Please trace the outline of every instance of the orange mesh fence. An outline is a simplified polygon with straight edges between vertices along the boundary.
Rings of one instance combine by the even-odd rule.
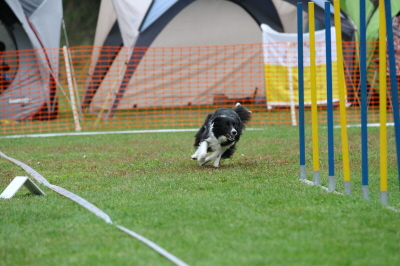
[[[196,128],[201,125],[207,114],[221,107],[233,107],[236,102],[240,102],[253,111],[253,119],[249,126],[259,128],[277,124],[291,125],[297,118],[297,67],[268,67],[264,64],[263,44],[247,44],[241,45],[194,47],[161,47],[139,48],[101,47],[72,47],[66,54],[63,49],[8,51],[1,54],[0,107],[1,135],[28,133],[85,131],[110,130],[185,128]],[[360,96],[358,63],[355,49],[358,43],[348,42],[343,44],[346,52],[344,59],[346,67],[347,113],[348,124],[360,124]],[[373,56],[368,67],[368,91],[369,107],[368,118],[370,123],[379,123],[378,88],[378,60]],[[317,72],[319,98],[326,99],[325,67],[318,67]],[[320,101],[319,121],[326,124],[325,102]],[[336,103],[335,124],[340,122],[338,106]],[[310,123],[311,113],[306,106],[306,122]],[[392,122],[391,109],[388,108],[388,121]],[[296,54],[288,55],[283,52],[284,57],[296,57]],[[316,49],[325,49],[324,44],[318,45]],[[377,43],[369,43],[371,50]],[[284,103],[276,105],[270,103],[275,101]],[[334,87],[338,83],[334,75]],[[311,89],[305,86],[305,94]],[[392,102],[389,95],[388,101],[389,107]],[[287,44],[282,44],[282,52]],[[293,117],[291,106],[295,108]]]

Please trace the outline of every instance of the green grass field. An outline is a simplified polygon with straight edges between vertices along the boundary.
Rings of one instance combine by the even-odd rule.
[[[353,192],[350,196],[329,193],[318,187],[308,185],[298,180],[299,165],[298,156],[298,132],[296,127],[284,126],[270,126],[263,130],[245,131],[233,159],[222,161],[220,168],[216,169],[209,165],[200,168],[190,157],[194,150],[192,146],[194,132],[134,134],[119,134],[38,138],[0,139],[0,151],[32,167],[51,183],[66,189],[91,202],[109,215],[114,222],[148,238],[190,265],[400,265],[400,244],[399,213],[383,207],[379,201],[379,128],[369,128],[370,188],[371,198],[368,202],[361,198],[361,145],[359,128],[349,128],[350,157]],[[33,196],[23,187],[12,199],[0,200],[0,265],[173,265],[169,261],[142,243],[107,223],[76,203],[39,184],[47,196]],[[397,175],[395,144],[392,126],[388,131],[389,205],[400,210],[400,199]],[[4,190],[15,176],[27,174],[18,166],[0,157],[0,191]],[[325,129],[320,129],[320,162],[322,185],[327,186],[327,153]],[[335,160],[338,192],[343,192],[340,136],[336,136]],[[307,177],[312,178],[310,129],[307,127]]]

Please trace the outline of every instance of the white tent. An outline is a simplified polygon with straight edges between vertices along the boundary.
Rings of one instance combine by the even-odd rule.
[[[3,88],[0,98],[0,119],[5,119],[22,120],[28,118],[52,119],[57,113],[56,81],[58,74],[58,50],[60,43],[60,34],[62,15],[62,0],[37,0],[33,1],[25,0],[5,0],[0,2],[0,39],[6,46],[6,51],[1,59],[10,66],[10,75],[12,79],[11,83],[7,88]]]
[[[91,68],[82,107],[91,110],[107,110],[110,118],[117,109],[128,109],[136,107],[161,107],[212,104],[216,97],[222,96],[228,99],[242,99],[260,97],[265,99],[264,84],[264,77],[253,73],[264,73],[261,24],[266,24],[278,32],[296,32],[296,6],[294,1],[268,0],[263,1],[253,0],[242,1],[238,0],[225,1],[221,0],[158,0],[152,1],[102,0],[96,33]],[[161,56],[159,47],[170,47],[170,52],[164,52]],[[238,86],[242,80],[249,80],[245,88]],[[230,66],[224,73],[218,68],[222,65]],[[151,63],[162,56],[163,64]],[[323,9],[318,9],[317,13],[323,21]],[[213,46],[212,53],[205,48]],[[217,45],[228,52],[218,50]]]

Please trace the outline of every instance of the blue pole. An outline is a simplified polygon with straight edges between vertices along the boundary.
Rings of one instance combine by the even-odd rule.
[[[298,90],[299,112],[299,139],[300,161],[300,179],[306,179],[305,158],[305,140],[304,117],[304,76],[303,53],[303,19],[302,17],[303,7],[302,3],[297,3],[297,31],[298,41],[297,45],[298,49]]]
[[[368,148],[367,111],[367,84],[366,79],[367,75],[366,64],[366,7],[365,0],[361,0],[360,3],[360,74],[361,96],[361,126],[362,164],[362,193],[364,199],[369,199],[368,184]]]
[[[335,191],[334,163],[334,141],[333,118],[333,111],[332,80],[332,63],[331,40],[331,23],[330,2],[325,2],[325,34],[326,56],[326,74],[327,96],[327,110],[328,132],[328,176],[329,180],[328,187],[329,191]]]
[[[331,11],[330,13],[331,6],[331,2],[325,2],[325,39],[326,61],[326,96],[328,103],[327,102],[328,130],[328,179],[328,187],[329,191],[335,191],[335,163],[334,154],[333,123],[333,115],[332,77],[332,56],[331,33]]]
[[[396,75],[396,66],[394,44],[392,24],[391,9],[391,5],[390,0],[385,0],[385,12],[386,22],[387,36],[388,54],[389,58],[390,82],[392,98],[393,113],[395,128],[395,133],[396,145],[397,157],[398,173],[399,187],[400,185],[400,125],[399,110],[398,87]]]

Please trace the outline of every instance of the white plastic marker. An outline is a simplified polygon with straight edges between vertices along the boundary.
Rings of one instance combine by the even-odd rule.
[[[169,260],[173,263],[179,266],[187,266],[187,264],[178,258],[156,244],[155,243],[136,233],[119,225],[113,224],[109,216],[100,209],[86,200],[80,197],[69,191],[55,185],[50,184],[45,178],[33,169],[25,164],[17,160],[7,156],[4,153],[0,152],[0,156],[16,164],[22,168],[40,183],[58,193],[74,201],[84,207],[98,216],[108,223],[111,224],[145,244]]]
[[[23,186],[24,186],[32,193],[38,195],[45,195],[45,193],[33,182],[32,182],[30,178],[26,176],[18,176],[13,179],[13,180],[0,196],[0,198],[8,199],[13,197],[18,190]]]

